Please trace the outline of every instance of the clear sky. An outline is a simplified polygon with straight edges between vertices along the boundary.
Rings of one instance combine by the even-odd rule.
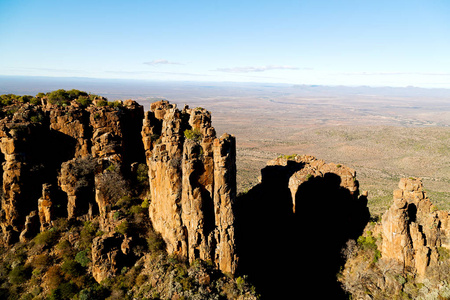
[[[209,0],[205,1],[149,0],[144,1],[122,0],[0,0],[0,75],[19,75],[71,77],[120,78],[162,80],[264,82],[302,84],[397,86],[450,87],[450,0],[314,0],[306,1],[270,0]]]

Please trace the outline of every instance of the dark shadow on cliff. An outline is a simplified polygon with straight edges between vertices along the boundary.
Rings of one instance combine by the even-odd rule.
[[[347,240],[358,238],[369,219],[367,201],[351,194],[349,190],[341,187],[339,175],[329,173],[322,177],[313,177],[299,186],[296,199],[296,214],[292,210],[293,203],[288,185],[289,177],[303,165],[293,163],[287,166],[269,166],[262,170],[262,182],[247,193],[236,200],[236,224],[237,248],[240,259],[239,264],[239,274],[248,274],[250,279],[264,299],[303,299],[306,294],[314,294],[314,299],[348,299],[338,284],[336,276],[344,262],[340,253]]]
[[[57,187],[57,176],[63,162],[73,158],[75,149],[76,140],[69,136],[54,130],[49,131],[43,126],[37,126],[32,128],[29,134],[22,138],[27,141],[27,146],[20,150],[25,162],[25,165],[20,183],[22,190],[19,201],[20,205],[16,208],[20,217],[16,221],[18,227],[22,228],[26,217],[32,210],[37,210],[38,200],[42,195],[42,185],[46,183],[50,184],[54,187]],[[55,208],[55,213],[60,217],[67,217],[67,196],[62,192],[53,187],[53,200],[57,204]]]

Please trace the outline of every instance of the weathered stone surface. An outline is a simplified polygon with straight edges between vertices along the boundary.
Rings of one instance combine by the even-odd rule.
[[[94,278],[98,283],[108,278],[115,276],[120,271],[122,266],[121,264],[125,256],[121,249],[123,241],[120,234],[116,233],[111,233],[100,237],[96,237],[93,241],[92,246],[92,274]]]
[[[199,258],[213,261],[222,271],[232,273],[236,271],[237,259],[235,253],[233,203],[236,195],[235,138],[229,135],[224,135],[220,139],[216,138],[214,129],[211,125],[211,114],[202,108],[191,109],[186,106],[182,111],[164,100],[151,105],[151,111],[146,113],[142,133],[149,168],[150,188],[152,198],[149,209],[149,215],[155,230],[161,233],[167,245],[168,253],[175,253],[192,261]]]
[[[44,96],[41,105],[16,105],[10,111],[18,110],[0,121],[0,160],[3,164],[2,173],[2,187],[4,196],[2,202],[1,225],[4,239],[10,241],[18,240],[20,232],[23,240],[31,238],[34,233],[31,226],[37,219],[40,231],[48,229],[56,218],[65,217],[70,219],[91,220],[98,214],[101,230],[114,231],[115,225],[111,212],[121,195],[120,190],[113,190],[120,184],[127,185],[123,177],[130,176],[138,164],[147,160],[151,198],[149,209],[149,216],[155,230],[161,233],[167,245],[168,252],[177,254],[192,261],[197,259],[210,260],[224,272],[236,273],[237,257],[235,253],[233,204],[236,196],[236,145],[234,136],[226,134],[219,138],[211,124],[211,114],[206,109],[185,107],[181,110],[166,101],[160,101],[151,105],[151,111],[144,113],[142,106],[131,100],[109,103],[102,99],[96,99],[86,107],[75,101],[69,102],[47,101]],[[97,241],[94,247],[93,260],[109,262],[96,264],[96,280],[108,277],[107,268],[114,274],[114,250],[109,254],[103,253],[102,245],[114,241],[113,236]],[[123,252],[129,252],[130,240],[126,240],[114,247]],[[64,208],[63,212],[55,208]]]
[[[40,224],[40,230],[42,231],[48,228],[51,224],[53,218],[52,216],[54,212],[52,207],[53,203],[51,198],[50,193],[51,186],[48,184],[43,184],[42,187],[42,197],[38,199],[38,213]]]
[[[340,280],[345,288],[356,299],[377,299],[394,298],[400,295],[407,295],[412,299],[438,299],[442,292],[447,289],[447,284],[450,248],[449,243],[449,211],[437,211],[424,191],[421,178],[401,178],[398,187],[393,193],[393,202],[389,209],[383,214],[380,222],[368,224],[364,231],[363,238],[346,249],[348,255],[345,267],[342,271]],[[425,287],[418,289],[410,288],[414,286]],[[368,243],[373,243],[370,247],[366,247]]]
[[[290,162],[294,162],[302,166],[300,170],[295,172],[289,179],[289,188],[291,192],[293,204],[293,211],[295,214],[296,206],[297,192],[299,187],[304,183],[315,178],[323,178],[328,175],[332,174],[336,176],[335,180],[337,180],[339,186],[349,191],[351,195],[354,195],[355,199],[359,197],[359,188],[355,170],[339,164],[331,163],[327,163],[312,156],[304,155],[303,156],[297,155],[292,158],[280,157],[267,163],[269,167],[270,165],[286,166]]]
[[[428,267],[438,264],[438,247],[444,246],[440,241],[446,239],[448,228],[441,226],[447,223],[447,215],[437,212],[423,190],[422,180],[414,178],[402,178],[399,183],[399,189],[394,192],[394,200],[393,204],[383,216],[380,226],[382,237],[381,254],[384,259],[394,259],[406,269],[415,273],[420,277],[424,276]],[[440,215],[445,220],[443,223],[440,219]]]
[[[236,166],[235,162],[236,156],[236,142],[234,137],[225,133],[218,139],[214,139],[214,207],[216,228],[216,239],[219,243],[216,252],[216,256],[215,260],[217,264],[222,271],[234,274],[237,267],[238,259],[236,255],[235,242],[235,236],[233,203],[236,196]]]
[[[34,238],[36,234],[40,232],[39,223],[39,217],[37,211],[33,211],[26,217],[25,222],[24,229],[21,233],[19,237],[20,242],[24,242],[23,243],[27,242],[33,238]]]
[[[91,142],[90,140],[91,130],[89,126],[89,113],[85,110],[79,107],[73,106],[69,106],[65,109],[51,109],[49,114],[50,122],[50,129],[61,133],[74,139],[75,143],[73,151],[74,151],[74,157],[86,156],[90,153],[89,149]]]
[[[143,107],[131,100],[104,106],[105,100],[95,100],[94,104],[85,108],[74,100],[68,105],[53,104],[43,99],[43,105],[13,103],[10,107],[2,107],[4,118],[0,120],[0,158],[3,196],[1,206],[2,213],[0,222],[4,236],[13,241],[24,228],[26,216],[33,210],[38,211],[42,230],[48,227],[54,218],[68,216],[69,218],[90,217],[99,211],[95,199],[95,187],[94,176],[104,171],[112,161],[116,163],[120,171],[130,169],[130,165],[135,162],[144,162],[145,158],[140,132],[142,127]],[[49,199],[49,193],[42,195],[43,185],[52,184],[55,188],[56,199]],[[53,201],[58,201],[58,206],[67,205],[66,212],[55,213]],[[99,168],[87,163],[87,161],[95,161]]]

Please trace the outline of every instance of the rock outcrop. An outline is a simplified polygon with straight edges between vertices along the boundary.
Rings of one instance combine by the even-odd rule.
[[[123,243],[121,235],[117,233],[111,233],[100,237],[96,237],[93,241],[92,246],[92,274],[94,278],[98,283],[108,278],[112,278],[119,273],[123,266],[119,263],[124,260],[125,253],[121,250],[121,244]]]
[[[414,273],[421,278],[426,274],[427,268],[438,264],[439,256],[438,247],[444,247],[450,250],[450,248],[447,244],[449,227],[448,226],[449,212],[438,211],[428,198],[423,190],[422,180],[414,178],[404,178],[400,180],[399,189],[394,191],[393,205],[389,209],[383,216],[381,221],[380,228],[382,238],[381,251],[381,256],[385,259],[393,259],[403,266],[404,269]]]
[[[140,133],[142,127],[143,107],[131,100],[109,104],[101,97],[86,107],[75,100],[69,103],[51,102],[44,96],[41,100],[43,104],[19,103],[15,102],[3,107],[0,114],[4,117],[0,120],[0,161],[3,165],[0,173],[3,196],[1,202],[0,222],[5,243],[12,243],[18,240],[20,232],[25,228],[26,218],[33,211],[37,211],[41,230],[48,228],[54,218],[61,217],[75,218],[82,217],[91,218],[97,211],[105,212],[104,202],[111,201],[98,192],[96,200],[94,176],[99,177],[113,164],[124,174],[130,169],[133,162],[145,162],[145,156]],[[54,191],[50,194],[50,185]]]
[[[112,211],[119,199],[129,193],[129,182],[133,182],[138,164],[148,164],[151,196],[149,211],[149,216],[155,230],[160,232],[167,245],[167,251],[190,261],[200,259],[213,262],[221,271],[235,274],[238,259],[235,253],[234,220],[233,206],[236,195],[236,146],[234,137],[226,134],[218,139],[211,123],[211,113],[201,108],[190,109],[187,105],[182,111],[166,101],[154,103],[144,117],[143,107],[132,100],[109,102],[99,96],[88,103],[74,99],[70,102],[62,98],[43,95],[38,104],[14,102],[2,107],[0,125],[0,162],[4,163],[1,171],[3,196],[1,202],[0,222],[3,242],[8,244],[32,238],[39,232],[51,228],[54,220],[61,217],[83,221],[93,220],[96,216],[100,217],[100,230],[114,233],[118,214]],[[105,261],[102,245],[113,240],[123,243],[121,238],[110,237],[96,241],[93,260],[95,268],[95,278],[101,280],[114,273],[115,256],[108,257],[109,263],[101,264]]]
[[[398,189],[394,191],[392,204],[377,223],[368,225],[358,243],[349,243],[345,251],[348,257],[340,279],[345,289],[355,297],[359,299],[378,299],[402,295],[407,295],[412,299],[432,299],[445,298],[450,287],[447,283],[449,279],[448,274],[450,251],[450,213],[446,211],[440,211],[432,203],[425,193],[421,179],[415,178],[404,178],[399,181]]]
[[[293,157],[289,158],[282,156],[274,160],[268,162],[267,166],[286,166],[295,162],[297,164],[302,167],[291,176],[290,176],[288,185],[291,193],[293,205],[293,211],[295,214],[296,208],[296,202],[298,189],[303,184],[311,180],[318,179],[323,179],[327,176],[330,177],[334,177],[334,179],[340,187],[349,191],[352,196],[356,199],[359,197],[359,187],[358,182],[356,179],[356,171],[348,167],[333,163],[327,163],[312,156],[306,155],[294,155]]]
[[[222,271],[233,274],[236,270],[237,257],[235,253],[234,234],[234,221],[233,206],[236,194],[236,170],[235,166],[236,150],[235,138],[227,133],[218,139],[211,124],[211,114],[203,108],[190,109],[186,106],[181,112],[176,106],[163,101],[151,105],[151,110],[146,113],[142,132],[149,170],[151,201],[149,209],[149,215],[155,230],[161,233],[167,245],[167,251],[192,260],[200,259],[212,261]]]
[[[340,253],[347,240],[357,238],[362,232],[369,218],[366,196],[360,194],[355,171],[342,165],[326,163],[311,156],[289,155],[269,161],[265,168],[261,170],[261,182],[249,191],[238,198],[236,213],[237,242],[240,261],[239,271],[249,276],[267,299],[289,299],[300,292],[297,288],[301,285],[321,293],[317,297],[325,299],[342,299],[342,291],[335,276],[343,262]],[[284,276],[267,277],[267,274],[287,274]],[[293,270],[303,270],[297,274]]]

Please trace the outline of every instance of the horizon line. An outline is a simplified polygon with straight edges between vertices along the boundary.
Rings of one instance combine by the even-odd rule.
[[[210,80],[173,80],[167,79],[163,80],[155,79],[122,78],[95,77],[81,76],[62,76],[40,75],[10,75],[0,74],[0,77],[11,77],[34,78],[61,79],[99,80],[110,81],[133,81],[137,82],[142,81],[150,82],[169,83],[181,82],[186,83],[204,83],[227,84],[246,84],[263,85],[268,84],[289,86],[294,87],[298,86],[321,87],[337,87],[360,88],[389,88],[410,89],[414,88],[418,89],[437,90],[450,90],[450,87],[429,87],[413,85],[397,85],[399,86],[391,85],[371,85],[363,84],[365,85],[339,84],[331,84],[309,83],[292,83],[274,82],[266,81],[268,82],[245,81],[230,81],[222,80],[224,81]]]

